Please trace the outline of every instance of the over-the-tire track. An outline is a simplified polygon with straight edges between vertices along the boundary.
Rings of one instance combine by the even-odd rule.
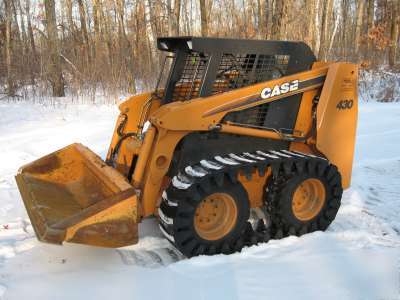
[[[220,253],[228,254],[240,250],[245,246],[249,246],[262,242],[268,242],[271,238],[278,239],[291,235],[300,235],[317,230],[325,230],[333,220],[340,205],[342,191],[340,174],[335,166],[331,164],[324,158],[309,154],[286,150],[274,151],[259,151],[249,153],[231,154],[224,156],[217,156],[213,159],[202,160],[196,164],[184,168],[173,177],[172,182],[163,195],[159,210],[159,223],[161,230],[169,241],[175,245],[183,254],[189,257],[202,254],[210,255]],[[269,167],[273,175],[268,180],[265,190],[265,203],[271,219],[271,225],[267,229],[261,219],[255,228],[247,221],[240,230],[240,234],[231,239],[217,243],[210,244],[193,241],[188,232],[186,240],[181,237],[190,225],[184,216],[191,213],[201,199],[201,195],[214,188],[219,188],[227,184],[233,189],[237,186],[241,185],[238,179],[238,173],[244,174],[249,181],[256,172],[263,177]],[[299,174],[303,174],[306,169],[312,175],[326,177],[327,187],[333,196],[327,204],[327,209],[323,213],[323,217],[319,217],[305,226],[297,227],[287,226],[283,217],[279,213],[280,206],[279,199],[286,182]]]

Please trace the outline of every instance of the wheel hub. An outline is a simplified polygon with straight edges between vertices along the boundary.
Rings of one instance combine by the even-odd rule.
[[[303,181],[296,189],[293,195],[292,205],[292,209],[294,214],[296,218],[302,221],[307,221],[313,219],[321,210],[325,203],[326,193],[324,185],[319,179],[314,178],[310,178]]]
[[[236,224],[237,214],[238,214],[236,204],[233,198],[229,194],[223,193],[215,193],[206,197],[198,206],[195,213],[194,226],[197,233],[200,237],[206,240],[219,240],[230,232]]]

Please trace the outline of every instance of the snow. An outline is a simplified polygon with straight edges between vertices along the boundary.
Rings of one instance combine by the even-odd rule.
[[[168,225],[172,225],[173,223],[173,219],[166,216],[164,214],[161,209],[158,209],[159,216],[162,221],[166,224]]]
[[[201,160],[200,163],[202,166],[208,169],[211,169],[218,170],[222,168],[223,167],[219,165],[213,162],[214,161]]]
[[[207,173],[204,169],[197,168],[193,168],[192,166],[188,166],[185,168],[185,172],[189,175],[193,177],[202,177],[208,174]]]
[[[225,158],[220,156],[216,156],[213,158],[217,161],[227,165],[237,165],[240,163],[238,162],[237,162],[231,159],[225,157]]]
[[[277,159],[280,157],[273,155],[265,153],[262,151],[256,151],[257,154],[270,158]]]
[[[175,176],[173,177],[171,182],[173,186],[177,188],[182,190],[183,188],[183,190],[188,189],[191,185],[191,183],[188,183],[184,182],[177,177],[179,176]]]
[[[255,155],[247,152],[245,152],[244,155],[253,159],[260,160],[264,160],[266,159],[260,156]]]
[[[253,160],[247,159],[238,155],[232,153],[228,155],[234,160],[245,162],[250,162],[248,163],[256,162]]]
[[[149,219],[140,224],[140,242],[136,245],[120,249],[106,249],[70,244],[59,246],[40,243],[36,240],[13,177],[20,166],[72,142],[81,142],[104,157],[109,143],[117,113],[116,107],[83,105],[47,106],[36,104],[2,102],[0,108],[0,299],[141,299],[322,299],[400,299],[400,179],[400,103],[361,103],[352,187],[344,193],[342,205],[336,219],[327,232],[317,232],[299,238],[291,237],[244,249],[242,253],[185,259],[163,238],[155,219]]]

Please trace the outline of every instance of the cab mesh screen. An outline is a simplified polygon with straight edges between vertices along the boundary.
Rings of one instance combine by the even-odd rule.
[[[212,90],[212,94],[216,94],[251,85],[257,83],[270,80],[284,76],[286,73],[290,55],[234,54],[226,53],[222,55]],[[205,74],[209,58],[207,54],[192,52],[186,56],[185,65],[180,78],[175,84],[172,96],[173,101],[180,101],[189,100],[198,97],[202,81]]]

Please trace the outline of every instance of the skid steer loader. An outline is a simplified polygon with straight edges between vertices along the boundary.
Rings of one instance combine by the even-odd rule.
[[[144,217],[157,216],[161,233],[186,256],[207,255],[239,251],[246,246],[294,235],[298,236],[327,228],[337,215],[343,190],[350,186],[357,117],[357,66],[353,64],[316,62],[315,56],[306,44],[299,42],[225,39],[188,37],[168,37],[157,39],[157,48],[165,53],[164,63],[154,91],[131,97],[119,105],[120,112],[105,162],[82,144],[72,144],[20,168],[16,180],[37,237],[41,241],[58,244],[69,242],[106,247],[119,247],[138,243],[138,224]]]

